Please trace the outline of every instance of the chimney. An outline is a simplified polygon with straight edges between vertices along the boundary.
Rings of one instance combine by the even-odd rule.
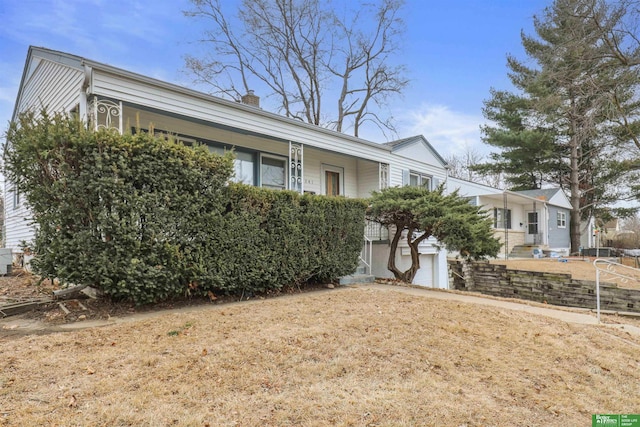
[[[255,95],[253,90],[248,90],[248,93],[241,98],[243,104],[249,105],[252,106],[259,108],[260,106],[260,97],[256,95]]]

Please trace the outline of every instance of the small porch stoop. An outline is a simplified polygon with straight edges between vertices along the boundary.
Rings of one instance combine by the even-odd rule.
[[[534,258],[534,250],[538,250],[541,254],[542,252],[547,249],[545,245],[515,245],[509,254],[509,258]]]
[[[339,282],[340,285],[347,285],[359,283],[375,283],[375,276],[367,274],[367,267],[361,264],[356,270],[356,272],[350,275],[340,277]]]

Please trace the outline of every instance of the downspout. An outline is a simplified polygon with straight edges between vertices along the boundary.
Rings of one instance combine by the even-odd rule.
[[[537,210],[537,205],[535,200],[534,199],[533,206],[533,214],[536,219],[537,225],[536,233],[532,236],[534,236],[533,239],[534,239],[533,244],[535,245],[539,244],[538,239],[540,220],[538,217]]]
[[[450,164],[449,166],[448,164],[444,166],[445,172],[445,178],[444,183],[445,195],[448,194],[448,180],[450,169]]]
[[[544,206],[545,218],[546,240],[545,244],[549,247],[550,237],[550,230],[549,232],[551,217],[550,219],[549,207],[548,203],[545,203]]]
[[[88,99],[91,94],[92,72],[92,68],[83,62],[84,74],[84,78],[81,89],[80,94],[79,112],[81,120],[88,124],[89,122],[89,104]]]

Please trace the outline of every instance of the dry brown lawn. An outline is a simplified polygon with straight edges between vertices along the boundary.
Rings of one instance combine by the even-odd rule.
[[[491,260],[491,264],[499,264],[506,265],[508,269],[548,272],[570,274],[575,280],[581,280],[596,281],[596,270],[593,264],[593,259],[570,258],[567,262],[560,262],[556,259],[547,259],[523,259],[501,260]],[[618,276],[601,271],[601,281],[606,282],[614,283],[621,287],[636,289],[640,289],[640,274],[629,268],[618,268],[616,272],[629,276],[629,279],[623,280]]]
[[[40,336],[0,337],[0,425],[15,426],[332,426],[588,426],[594,413],[640,413],[640,337],[603,327],[573,325],[520,312],[359,288],[341,289],[238,304],[204,307],[113,326]]]

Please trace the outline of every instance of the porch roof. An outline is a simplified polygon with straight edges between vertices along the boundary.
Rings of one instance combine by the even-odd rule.
[[[84,75],[84,80],[78,89],[90,96],[97,96],[120,101],[124,104],[135,105],[207,122],[211,124],[235,129],[241,132],[247,132],[281,140],[302,143],[308,146],[371,161],[393,165],[398,168],[425,171],[444,177],[446,173],[440,160],[433,165],[429,159],[401,156],[395,152],[393,147],[353,136],[269,112],[256,107],[228,100],[179,85],[163,81],[83,57],[42,47],[30,46],[18,96],[20,97],[30,73],[41,60],[48,60],[81,71]]]
[[[543,200],[516,192],[508,190],[504,190],[503,193],[497,194],[493,194],[481,195],[481,197],[487,200],[493,200],[503,204],[505,194],[507,198],[507,203],[513,203],[521,205],[531,205],[535,203],[541,205],[548,205],[549,203],[547,200]]]
[[[80,59],[80,63],[84,66],[90,67],[91,70],[96,70],[120,76],[142,83],[153,86],[201,100],[209,104],[217,105],[248,113],[254,116],[258,116],[284,124],[291,125],[316,133],[324,134],[333,138],[337,138],[347,143],[361,145],[373,149],[388,153],[392,151],[392,147],[360,138],[352,136],[346,134],[267,111],[257,107],[225,99],[176,84],[167,82],[86,58],[79,57],[61,52],[54,52],[60,55],[68,56],[74,59]],[[37,48],[50,52],[53,52],[45,48]]]

